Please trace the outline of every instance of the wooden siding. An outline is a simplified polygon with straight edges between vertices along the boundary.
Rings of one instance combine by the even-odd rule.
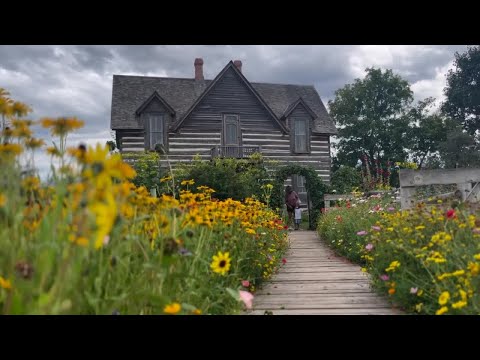
[[[242,136],[240,143],[246,146],[261,146],[261,152],[267,160],[276,160],[283,164],[293,163],[306,166],[313,166],[323,181],[330,182],[330,152],[328,135],[312,135],[310,141],[310,154],[292,154],[291,149],[290,135],[283,133],[279,126],[264,107],[234,71],[229,70],[225,74],[185,120],[177,132],[169,132],[168,137],[168,160],[164,159],[163,164],[169,161],[173,164],[180,162],[189,162],[196,154],[208,161],[211,157],[211,150],[214,146],[222,145],[222,128],[223,114],[238,114]],[[117,138],[121,139],[122,151],[144,151],[144,129],[136,131],[117,130]],[[305,113],[309,120],[311,117],[301,105],[293,112],[292,116],[301,116]],[[158,107],[163,105],[156,99],[152,106],[156,107],[154,111],[158,111]]]

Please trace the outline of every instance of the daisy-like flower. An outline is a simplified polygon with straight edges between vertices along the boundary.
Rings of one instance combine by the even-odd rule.
[[[210,265],[211,269],[216,273],[223,275],[227,274],[231,266],[231,260],[229,256],[229,252],[227,252],[223,253],[219,251],[218,254],[213,256],[213,260]]]

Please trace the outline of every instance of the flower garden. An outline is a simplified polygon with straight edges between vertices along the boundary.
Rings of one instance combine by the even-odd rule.
[[[373,287],[380,293],[386,295],[393,304],[412,314],[480,314],[480,225],[479,208],[473,204],[450,204],[440,200],[434,205],[419,204],[416,208],[406,211],[399,210],[398,205],[393,203],[390,196],[374,196],[367,199],[357,196],[354,200],[341,202],[336,210],[326,213],[319,222],[318,231],[322,238],[338,253],[362,265],[362,271],[370,273]]]
[[[83,126],[80,120],[73,118],[41,119],[40,125],[49,130],[56,140],[46,150],[52,160],[52,172],[48,182],[42,181],[33,173],[24,170],[34,163],[34,155],[44,147],[44,141],[33,137],[32,121],[16,120],[1,133],[0,154],[0,286],[0,314],[235,314],[252,305],[253,294],[261,282],[271,277],[282,262],[282,257],[288,245],[285,228],[278,214],[257,199],[248,198],[241,202],[230,199],[222,200],[215,199],[215,190],[205,186],[196,186],[193,180],[182,181],[178,194],[153,197],[145,187],[133,185],[135,170],[123,161],[120,154],[111,154],[106,146],[67,148],[67,134]]]

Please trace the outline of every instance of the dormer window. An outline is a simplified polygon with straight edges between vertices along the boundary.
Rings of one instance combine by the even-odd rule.
[[[154,113],[144,113],[145,119],[145,128],[146,132],[145,137],[146,139],[145,144],[147,150],[156,150],[158,146],[165,146],[165,120],[164,114]]]
[[[295,118],[294,121],[294,149],[295,153],[309,153],[309,140],[308,123],[308,119],[304,118]]]

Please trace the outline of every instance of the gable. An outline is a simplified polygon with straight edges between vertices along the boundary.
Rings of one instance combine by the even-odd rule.
[[[165,106],[161,103],[159,99],[155,98],[154,98],[147,103],[142,109],[137,111],[137,114],[140,115],[145,112],[164,112],[166,111]]]
[[[288,131],[279,120],[261,97],[245,78],[235,67],[231,61],[219,74],[216,78],[192,106],[183,119],[181,119],[173,128],[174,131],[178,130],[184,123],[188,125],[202,121],[212,122],[210,123],[221,121],[222,113],[230,113],[239,114],[241,123],[256,122],[263,125],[269,125],[285,133]]]
[[[140,115],[144,112],[169,112],[173,116],[175,112],[169,104],[159,95],[157,91],[154,91],[152,95],[136,110],[136,115]]]

